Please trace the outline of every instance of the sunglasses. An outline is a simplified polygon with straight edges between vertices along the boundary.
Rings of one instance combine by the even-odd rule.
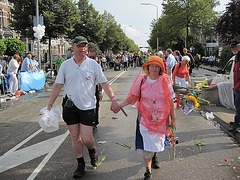
[[[93,59],[97,59],[96,58],[95,56],[89,56],[89,58]]]

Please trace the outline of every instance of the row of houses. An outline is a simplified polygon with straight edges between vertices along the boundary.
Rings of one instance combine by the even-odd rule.
[[[24,42],[26,45],[26,52],[30,52],[34,54],[37,54],[38,49],[37,45],[37,41],[33,38],[30,38],[24,37],[9,28],[9,19],[11,18],[11,14],[10,10],[15,5],[7,0],[0,0],[0,39],[11,38],[17,38]],[[60,39],[55,39],[51,40],[51,54],[66,54],[70,47],[69,43],[63,38],[58,38]],[[48,54],[48,41],[45,43],[40,43],[40,52],[41,62],[45,62],[49,59]]]

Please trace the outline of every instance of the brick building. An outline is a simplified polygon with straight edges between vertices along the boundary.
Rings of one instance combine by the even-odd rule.
[[[13,3],[11,3],[7,0],[0,0],[0,39],[2,39],[12,37],[16,37],[16,33],[14,31],[10,30],[9,26],[8,28],[9,22],[9,18],[11,18],[10,9],[11,8],[13,7]]]

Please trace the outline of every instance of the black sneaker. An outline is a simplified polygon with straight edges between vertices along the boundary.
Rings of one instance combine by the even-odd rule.
[[[79,163],[77,168],[74,172],[73,177],[76,178],[80,178],[84,175],[85,171],[85,163]]]
[[[148,180],[151,179],[152,175],[149,171],[146,171],[144,175],[144,180]]]
[[[154,156],[152,159],[152,165],[151,163],[152,168],[156,169],[160,168],[160,164],[158,160],[157,156]]]
[[[89,154],[91,160],[91,164],[93,167],[97,167],[98,161],[98,154],[96,150],[95,149],[95,153],[93,154]]]

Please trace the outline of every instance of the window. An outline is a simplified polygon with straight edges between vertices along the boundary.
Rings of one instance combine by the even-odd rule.
[[[3,27],[3,12],[0,8],[0,27]]]
[[[10,17],[11,19],[10,13],[7,13],[7,16],[8,20],[7,18],[8,22],[8,27],[10,24]]]

